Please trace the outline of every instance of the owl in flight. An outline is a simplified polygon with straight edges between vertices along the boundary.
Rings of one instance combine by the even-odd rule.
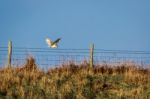
[[[48,47],[53,48],[57,48],[58,46],[58,42],[62,39],[60,38],[59,38],[54,41],[50,40],[52,39],[46,38],[46,42],[48,45]]]

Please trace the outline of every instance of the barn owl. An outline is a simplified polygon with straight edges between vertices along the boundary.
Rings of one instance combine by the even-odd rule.
[[[54,41],[50,40],[52,39],[46,38],[46,42],[48,45],[49,46],[47,47],[56,48],[59,46],[57,45],[58,43],[61,39],[62,38],[59,38]]]

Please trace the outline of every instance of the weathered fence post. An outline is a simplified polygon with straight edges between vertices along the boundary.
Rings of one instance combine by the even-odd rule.
[[[90,57],[89,64],[90,62],[90,67],[93,68],[93,59],[94,49],[94,45],[93,43],[90,47]]]
[[[11,67],[11,63],[12,53],[12,41],[9,41],[8,44],[8,60],[7,67]]]

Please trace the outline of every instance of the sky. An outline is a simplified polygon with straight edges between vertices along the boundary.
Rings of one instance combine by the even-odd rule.
[[[0,0],[0,47],[6,47],[9,40],[11,40],[14,47],[28,47],[35,48],[33,47],[44,48],[48,48],[44,38],[48,37],[54,40],[58,38],[62,38],[59,44],[59,48],[66,49],[80,49],[89,48],[90,44],[94,43],[96,49],[119,50],[131,50],[150,51],[150,0]]]

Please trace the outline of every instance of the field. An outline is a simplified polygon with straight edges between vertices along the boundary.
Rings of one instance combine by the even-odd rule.
[[[62,64],[62,66],[55,68],[51,68],[45,72],[44,70],[38,68],[34,59],[34,58],[31,57],[26,60],[26,64],[22,66],[18,67],[6,68],[1,68],[0,71],[0,98],[13,99],[150,99],[150,69],[148,68],[138,67],[137,65],[133,64],[123,64],[119,66],[110,66],[106,64],[104,65],[99,65],[92,67],[94,68],[89,68],[89,66],[88,62],[84,61],[79,65],[73,64],[75,63],[70,62],[70,64]]]

